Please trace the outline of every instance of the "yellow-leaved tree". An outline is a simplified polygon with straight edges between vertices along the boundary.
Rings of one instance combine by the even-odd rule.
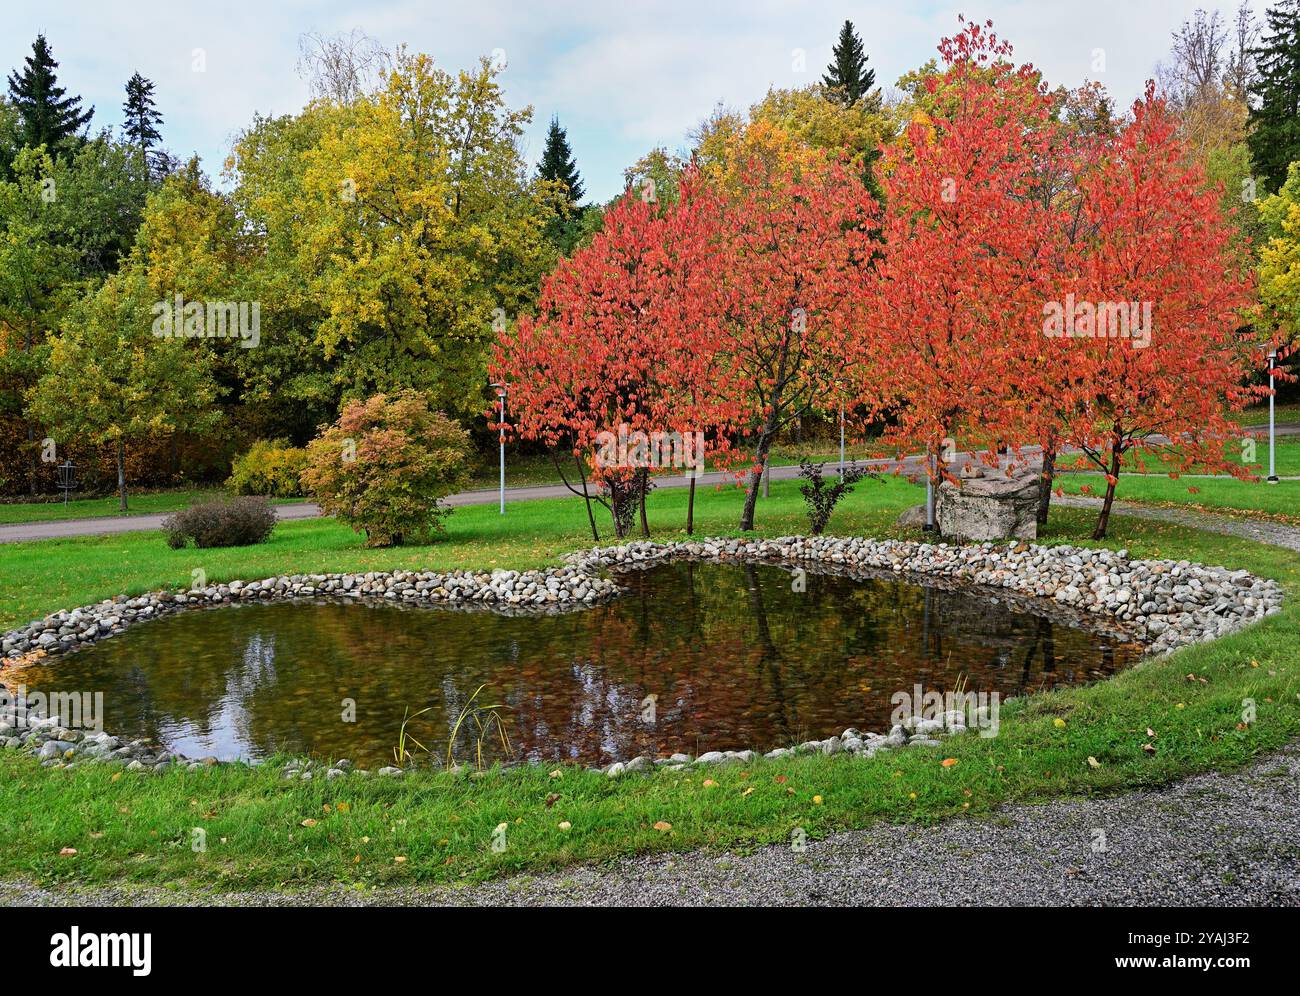
[[[294,118],[260,119],[238,142],[227,169],[237,183],[236,202],[265,247],[253,281],[265,298],[267,352],[247,360],[268,369],[250,374],[262,391],[289,390],[309,401],[340,401],[409,387],[425,393],[433,407],[465,419],[482,412],[487,350],[497,327],[532,302],[539,278],[555,260],[543,233],[560,193],[553,184],[530,179],[517,144],[532,111],[505,107],[494,66],[484,58],[475,70],[452,74],[435,67],[429,56],[397,51],[381,86],[342,102],[320,99]],[[277,348],[297,354],[277,359]]]

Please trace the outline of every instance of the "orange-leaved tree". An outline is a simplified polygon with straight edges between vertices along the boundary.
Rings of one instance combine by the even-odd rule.
[[[1155,449],[1178,470],[1195,465],[1244,478],[1250,469],[1225,454],[1225,446],[1241,433],[1227,415],[1267,390],[1246,385],[1253,368],[1260,366],[1265,351],[1245,333],[1246,310],[1251,302],[1252,276],[1234,246],[1235,230],[1221,209],[1220,192],[1206,182],[1202,167],[1185,154],[1174,117],[1149,82],[1144,98],[1134,104],[1131,120],[1105,150],[1097,167],[1080,175],[1079,186],[1086,236],[1070,247],[1064,297],[1043,304],[1043,338],[1060,359],[1053,365],[1067,374],[1056,384],[1053,403],[1064,419],[1061,436],[1084,453],[1086,462],[1106,474],[1106,491],[1093,538],[1105,537],[1121,468]]]

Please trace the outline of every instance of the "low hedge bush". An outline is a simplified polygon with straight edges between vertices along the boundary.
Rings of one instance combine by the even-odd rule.
[[[242,546],[264,542],[270,537],[276,522],[276,515],[266,498],[251,496],[243,496],[227,500],[209,500],[196,503],[167,517],[162,526],[169,546],[174,549],[181,549],[191,542],[198,548]]]

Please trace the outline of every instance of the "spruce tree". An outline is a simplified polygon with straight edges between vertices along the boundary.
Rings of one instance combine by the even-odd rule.
[[[162,123],[162,114],[156,110],[153,98],[154,84],[136,71],[125,86],[126,98],[123,107],[125,121],[124,130],[127,138],[146,155],[150,148],[160,141],[161,137],[156,127]]]
[[[562,182],[567,189],[567,197],[571,205],[577,206],[584,195],[584,189],[567,138],[566,131],[559,124],[557,118],[552,118],[548,132],[544,151],[539,166],[539,173],[542,179]]]
[[[17,110],[20,118],[20,133],[23,144],[32,147],[43,145],[52,151],[79,135],[90,121],[94,109],[81,110],[81,97],[65,96],[66,90],[58,85],[55,71],[59,65],[54,59],[44,36],[39,34],[32,47],[32,56],[26,57],[23,71],[11,73],[8,79],[10,100]]]
[[[544,151],[539,166],[539,175],[543,180],[558,181],[564,185],[568,209],[551,218],[546,227],[546,238],[565,255],[571,254],[582,233],[582,212],[578,205],[585,193],[565,131],[553,117],[548,132]]]
[[[875,81],[874,70],[867,68],[867,59],[862,42],[855,32],[852,21],[846,20],[840,31],[839,39],[833,49],[833,59],[821,81],[831,91],[834,98],[851,106],[868,94]]]
[[[1258,78],[1252,94],[1258,101],[1249,114],[1253,128],[1247,142],[1257,170],[1264,179],[1266,190],[1275,191],[1285,182],[1289,164],[1300,159],[1300,0],[1282,0],[1265,13],[1266,30],[1260,47],[1253,51],[1257,62]]]

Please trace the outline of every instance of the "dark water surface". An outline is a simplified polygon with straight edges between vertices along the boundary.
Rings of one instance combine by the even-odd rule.
[[[330,602],[269,603],[184,612],[157,620],[23,675],[29,690],[104,692],[104,728],[118,736],[146,736],[186,755],[255,758],[281,749],[370,766],[390,763],[404,713],[428,709],[407,730],[434,753],[445,753],[454,718],[481,684],[483,703],[499,703],[518,760],[572,760],[595,764],[646,753],[775,747],[838,733],[846,726],[887,731],[894,693],[920,685],[943,693],[964,678],[967,690],[1008,696],[1104,677],[1136,660],[1133,646],[1054,622],[974,590],[944,591],[892,579],[866,581],[808,573],[806,592],[793,592],[790,572],[774,567],[678,563],[624,575],[627,595],[595,609],[554,616],[508,617],[489,612]],[[356,722],[342,721],[345,699],[356,700]],[[655,695],[654,723],[642,718],[649,695]],[[456,754],[464,760],[469,744],[462,738]]]

